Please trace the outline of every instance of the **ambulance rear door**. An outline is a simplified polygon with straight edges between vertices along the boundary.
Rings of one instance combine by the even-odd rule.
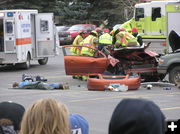
[[[9,12],[5,14],[4,25],[4,49],[5,53],[12,53],[16,52],[15,45],[15,31],[14,33],[15,28],[15,24],[14,20],[13,13]]]
[[[55,54],[55,45],[54,32],[53,13],[40,13],[36,15],[36,46],[35,44],[36,51],[35,49],[36,53],[36,57],[38,58],[41,57],[45,57],[54,56]]]

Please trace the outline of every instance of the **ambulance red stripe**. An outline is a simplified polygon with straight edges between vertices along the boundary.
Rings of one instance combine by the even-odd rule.
[[[16,41],[16,45],[20,45],[31,44],[32,43],[32,39],[29,37],[27,38],[17,38]]]

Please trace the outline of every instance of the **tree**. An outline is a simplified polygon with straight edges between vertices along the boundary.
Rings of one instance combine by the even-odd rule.
[[[97,24],[95,25],[100,25],[104,20],[108,20],[108,26],[111,27],[118,23],[118,24],[123,23],[132,17],[133,13],[134,5],[139,1],[137,0],[125,0],[127,1],[121,0],[105,0],[101,1],[97,0],[84,0],[87,2],[91,4],[91,8],[88,11],[88,20],[93,23]],[[127,15],[125,17],[125,11]],[[78,0],[80,1],[82,0]]]
[[[98,0],[2,0],[2,1],[0,9],[38,9],[39,12],[52,12],[57,16],[58,16],[60,21],[59,25],[70,25],[80,23],[92,23],[97,25],[98,26],[104,22],[106,20],[108,20],[108,26],[111,27],[117,24],[123,23],[132,17],[133,14],[134,4],[138,2],[138,0],[125,0],[127,1],[121,0],[102,0],[104,1]]]

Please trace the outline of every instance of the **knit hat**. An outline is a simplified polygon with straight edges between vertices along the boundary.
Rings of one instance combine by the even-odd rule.
[[[70,126],[72,133],[73,134],[89,134],[89,125],[87,120],[81,116],[77,114],[70,114],[70,118],[69,116],[70,120]]]
[[[22,105],[12,102],[1,102],[0,105],[0,119],[8,119],[12,121],[14,126],[15,131],[16,130],[20,130],[20,125],[23,115],[25,111],[25,109]]]
[[[154,134],[164,134],[165,132],[165,117],[158,106],[153,102],[148,100],[140,99],[123,99],[116,107],[111,118],[109,126],[109,134]]]

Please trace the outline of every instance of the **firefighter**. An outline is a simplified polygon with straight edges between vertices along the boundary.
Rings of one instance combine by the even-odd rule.
[[[99,41],[98,50],[102,50],[104,46],[111,45],[112,45],[112,37],[109,33],[109,29],[105,29],[103,34],[99,37]]]
[[[116,35],[121,31],[125,31],[127,30],[123,28],[119,28],[117,29],[113,29],[110,33],[110,34],[112,37],[112,44],[115,44],[116,42]]]
[[[73,42],[73,45],[82,45],[83,41],[85,37],[86,32],[84,31],[86,30],[81,30],[79,33],[78,37],[77,35]],[[71,51],[73,55],[80,55],[81,51],[81,48],[83,47],[71,47],[70,51]]]
[[[116,40],[115,44],[114,44],[116,48],[123,47],[130,47],[139,46],[139,42],[138,44],[137,40],[133,35],[126,31],[119,31],[115,36]]]
[[[98,27],[94,30],[98,33],[98,37],[102,35],[102,29],[99,27]]]
[[[78,37],[77,35],[73,42],[73,45],[82,45],[83,43],[83,39],[84,41],[85,35],[86,33],[84,29],[82,29],[79,33]],[[81,52],[82,47],[71,47],[70,50],[71,51],[73,55],[79,56]],[[73,75],[72,78],[75,79],[80,79],[83,77],[80,75]]]
[[[90,35],[88,36],[84,39],[83,44],[84,47],[82,47],[81,54],[81,55],[88,56],[94,56],[95,52],[96,47],[97,49],[98,39],[98,33],[95,31],[91,31]],[[88,78],[88,76],[82,76],[82,80],[85,80],[85,82]]]
[[[95,51],[93,50],[97,48],[98,42],[98,33],[95,31],[91,31],[90,35],[84,39],[83,44],[83,46],[88,46],[86,47],[82,47],[81,54],[82,55],[90,56],[94,56]]]
[[[133,36],[136,37],[137,40],[140,46],[142,46],[143,42],[142,37],[141,37],[139,33],[138,35],[138,31],[137,28],[132,28],[132,30],[131,31]]]

